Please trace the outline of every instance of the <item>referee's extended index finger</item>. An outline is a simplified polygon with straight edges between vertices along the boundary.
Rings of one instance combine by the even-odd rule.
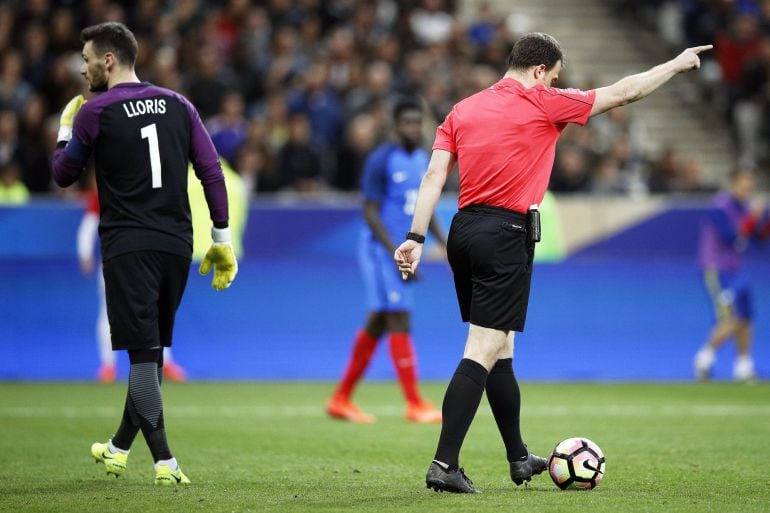
[[[697,46],[690,49],[696,54],[698,54],[704,51],[710,50],[713,49],[713,45],[709,44],[710,45]]]

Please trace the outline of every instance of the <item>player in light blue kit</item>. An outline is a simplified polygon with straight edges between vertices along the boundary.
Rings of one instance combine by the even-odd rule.
[[[406,417],[408,421],[424,423],[441,423],[441,412],[421,398],[418,390],[415,354],[410,334],[411,312],[413,304],[411,282],[405,282],[394,264],[392,256],[396,248],[395,242],[402,239],[410,226],[418,189],[429,160],[427,152],[420,147],[423,115],[420,103],[406,99],[398,102],[394,109],[396,140],[383,143],[370,154],[365,164],[362,177],[363,212],[366,222],[359,248],[359,260],[366,288],[369,315],[363,328],[356,336],[350,360],[339,386],[327,404],[326,411],[332,417],[359,423],[370,423],[375,421],[374,415],[362,412],[351,400],[351,395],[369,363],[380,338],[387,332],[389,336],[390,351],[407,404]],[[446,246],[446,239],[434,216],[430,229],[441,245]]]

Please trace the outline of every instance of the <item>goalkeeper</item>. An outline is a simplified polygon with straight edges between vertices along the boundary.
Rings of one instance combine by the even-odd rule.
[[[127,349],[130,365],[128,392],[120,426],[110,441],[92,444],[91,455],[105,466],[107,473],[119,476],[125,472],[130,448],[137,434],[141,430],[155,463],[155,485],[173,485],[190,483],[168,447],[160,386],[163,362],[162,349],[171,345],[175,315],[185,288],[191,261],[193,239],[190,208],[187,193],[187,167],[190,160],[203,187],[213,226],[211,232],[213,243],[201,263],[200,272],[207,275],[213,268],[213,286],[217,291],[228,287],[236,276],[237,266],[230,240],[227,191],[217,154],[195,108],[182,95],[139,80],[134,70],[138,43],[130,30],[120,23],[108,22],[86,28],[81,32],[83,63],[81,70],[91,92],[100,93],[86,103],[82,96],[75,97],[65,108],[61,117],[57,148],[51,168],[55,182],[64,188],[78,180],[91,154],[94,158],[101,215],[99,226],[108,316],[113,350]]]

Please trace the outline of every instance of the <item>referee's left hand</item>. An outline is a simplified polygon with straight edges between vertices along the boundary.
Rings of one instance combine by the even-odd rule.
[[[404,280],[406,280],[415,275],[422,254],[423,244],[417,242],[412,240],[406,240],[397,248],[394,254],[394,258],[396,262]]]

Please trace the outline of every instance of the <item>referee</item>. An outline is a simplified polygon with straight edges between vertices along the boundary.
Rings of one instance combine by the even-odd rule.
[[[425,482],[429,488],[459,493],[478,493],[459,465],[459,451],[485,391],[506,448],[511,478],[517,486],[545,470],[547,461],[529,452],[522,440],[519,423],[520,391],[512,368],[514,331],[524,331],[535,243],[539,238],[539,220],[536,209],[545,194],[552,168],[557,139],[568,123],[585,124],[590,117],[644,98],[679,73],[700,67],[699,53],[713,47],[709,45],[685,49],[680,55],[643,73],[628,76],[607,87],[586,91],[554,88],[562,67],[563,57],[559,42],[545,33],[529,33],[518,40],[509,55],[507,73],[495,85],[457,103],[438,128],[428,169],[420,185],[411,230],[393,255],[403,276],[414,273],[420,261],[424,236],[448,175],[457,162],[460,180],[459,211],[452,220],[447,249],[463,322],[470,323],[464,354],[446,390],[442,407],[443,423],[435,457],[428,470]]]

